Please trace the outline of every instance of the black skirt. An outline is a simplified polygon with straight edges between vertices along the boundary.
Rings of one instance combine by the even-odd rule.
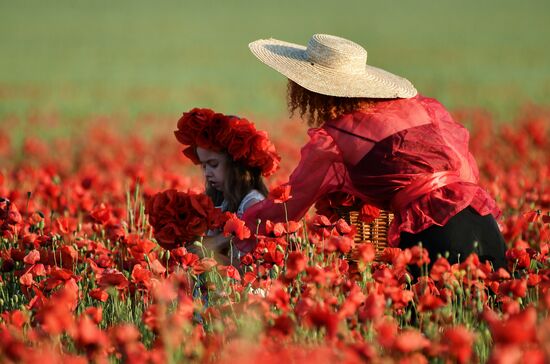
[[[416,234],[406,233],[400,233],[400,248],[409,248],[421,242],[423,247],[427,249],[430,257],[431,265],[437,260],[438,255],[447,256],[450,264],[462,262],[472,253],[476,253],[482,261],[489,261],[493,266],[495,270],[499,268],[506,268],[506,262],[505,258],[506,246],[504,239],[493,216],[491,215],[481,216],[472,207],[467,207],[449,220],[444,226],[432,226]],[[418,276],[419,272],[413,267],[412,271],[413,275]]]

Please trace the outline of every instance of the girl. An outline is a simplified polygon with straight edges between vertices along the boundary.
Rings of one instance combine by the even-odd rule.
[[[182,115],[178,123],[178,129],[174,133],[179,142],[187,146],[182,152],[195,163],[201,165],[206,185],[206,193],[220,210],[234,213],[240,218],[247,209],[256,203],[264,199],[268,192],[262,177],[271,175],[277,169],[280,159],[266,133],[255,129],[254,124],[245,119],[214,112],[209,109],[194,109]],[[226,237],[219,231],[209,231],[207,235],[203,240],[203,247],[207,250],[211,250],[219,262],[226,265],[230,263],[239,264],[241,253],[238,249],[230,249],[230,237]],[[203,251],[194,246],[189,249],[202,256]],[[227,256],[232,251],[234,256]]]
[[[478,184],[478,172],[476,164],[468,149],[468,131],[454,121],[442,105],[435,100],[421,96],[408,80],[367,64],[367,51],[349,40],[329,35],[315,34],[306,47],[273,39],[255,41],[248,46],[256,57],[288,78],[288,106],[291,113],[299,112],[312,128],[308,132],[311,139],[302,149],[301,161],[289,178],[292,198],[287,201],[288,218],[293,220],[300,219],[317,199],[330,192],[341,191],[351,194],[379,208],[392,211],[395,216],[389,231],[389,244],[405,248],[421,242],[429,252],[432,263],[448,251],[451,264],[463,260],[471,253],[476,252],[482,260],[489,260],[495,268],[505,267],[505,244],[494,218],[500,213],[494,200]],[[244,219],[250,227],[258,220],[284,221],[284,214],[271,200],[265,200],[245,212]],[[242,242],[237,245],[244,251],[254,248],[249,242]]]

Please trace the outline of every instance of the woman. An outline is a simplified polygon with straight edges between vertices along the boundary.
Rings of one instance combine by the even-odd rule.
[[[289,178],[292,198],[287,202],[288,219],[299,220],[314,202],[329,192],[340,191],[352,194],[379,208],[392,211],[395,216],[389,231],[389,244],[403,248],[422,243],[429,252],[432,262],[441,254],[449,253],[448,258],[451,263],[463,260],[471,253],[476,252],[482,260],[489,260],[495,268],[505,267],[505,244],[494,218],[500,214],[494,200],[478,184],[478,172],[476,164],[468,149],[469,134],[466,129],[454,121],[442,105],[435,100],[420,95],[408,80],[367,64],[367,52],[359,45],[346,39],[329,35],[315,34],[306,47],[272,39],[254,41],[248,46],[256,57],[288,78],[288,105],[291,113],[298,111],[311,127],[308,132],[311,140],[303,147],[300,163]],[[243,217],[249,227],[253,227],[258,219],[280,221],[285,219],[284,210],[270,200],[264,200],[246,211]],[[250,242],[242,242],[238,245],[245,251],[254,247]]]

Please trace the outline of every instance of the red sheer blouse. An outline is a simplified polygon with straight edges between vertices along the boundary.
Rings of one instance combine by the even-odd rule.
[[[301,160],[289,178],[292,197],[287,203],[288,220],[299,220],[318,199],[330,192],[343,191],[354,195],[379,208],[392,211],[395,216],[389,231],[389,242],[393,247],[398,245],[401,232],[417,233],[433,225],[444,225],[448,220],[466,207],[471,206],[482,215],[492,214],[497,218],[500,213],[493,198],[479,186],[477,165],[468,150],[469,133],[464,127],[454,121],[442,105],[435,100],[418,95],[413,98],[381,101],[365,110],[358,111],[327,122],[322,127],[309,129],[310,141],[301,149]],[[249,208],[242,217],[249,228],[255,232],[257,219],[283,222],[285,218],[284,206],[267,199]],[[253,249],[253,243],[244,241],[236,244],[242,251]]]

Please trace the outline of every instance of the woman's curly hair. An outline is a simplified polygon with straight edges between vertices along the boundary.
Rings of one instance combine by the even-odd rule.
[[[367,108],[379,99],[365,98],[340,97],[324,95],[307,90],[293,81],[289,79],[287,89],[287,104],[291,116],[298,112],[301,118],[305,120],[311,128],[321,126],[324,122],[338,117],[343,114],[349,113],[361,108]]]

